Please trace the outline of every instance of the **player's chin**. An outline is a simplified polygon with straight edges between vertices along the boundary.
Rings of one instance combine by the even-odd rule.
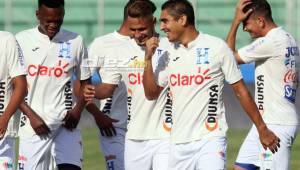
[[[47,30],[47,35],[50,37],[54,37],[58,32],[58,30]]]

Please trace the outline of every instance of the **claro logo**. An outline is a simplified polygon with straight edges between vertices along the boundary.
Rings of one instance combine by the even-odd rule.
[[[211,77],[206,74],[208,74],[210,70],[208,69],[206,69],[202,74],[199,66],[198,73],[199,74],[194,75],[176,74],[171,74],[170,77],[170,85],[173,86],[185,86],[198,85],[202,84],[205,80],[211,79]]]
[[[68,72],[66,68],[69,66],[69,63],[65,63],[61,60],[60,59],[57,65],[52,67],[41,65],[35,65],[31,64],[29,65],[27,70],[29,75],[32,76],[41,76],[56,77],[60,77],[64,75],[67,75]]]
[[[133,85],[137,85],[142,84],[142,82],[143,74],[141,73],[129,73],[128,76],[129,80],[129,84]]]

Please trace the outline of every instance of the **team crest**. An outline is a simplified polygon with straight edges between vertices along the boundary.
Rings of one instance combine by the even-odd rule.
[[[209,54],[209,48],[196,48],[196,64],[209,64],[208,58]]]
[[[70,56],[71,50],[71,43],[67,42],[60,42],[59,45],[59,49],[60,47],[59,52],[59,57],[63,58],[67,58],[67,59],[71,58],[71,54]]]

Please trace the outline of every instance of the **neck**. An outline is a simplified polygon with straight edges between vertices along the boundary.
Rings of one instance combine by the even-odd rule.
[[[195,26],[190,26],[186,28],[181,37],[182,37],[180,42],[183,46],[187,47],[188,46],[188,42],[189,43],[196,39],[199,34],[200,33],[196,30]]]
[[[278,27],[275,23],[271,22],[273,23],[270,23],[266,24],[265,29],[263,29],[263,36],[264,36],[271,30]]]
[[[123,23],[117,32],[121,34],[121,35],[128,36],[130,35],[129,31],[125,24]]]

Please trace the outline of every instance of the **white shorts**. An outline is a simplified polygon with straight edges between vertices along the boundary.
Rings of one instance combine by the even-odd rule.
[[[128,170],[166,170],[168,165],[170,141],[170,139],[152,140],[137,140],[125,139],[125,169]]]
[[[115,128],[116,132],[116,136],[109,137],[103,136],[102,137],[100,133],[100,146],[105,158],[107,170],[124,170],[124,152],[125,140],[125,136],[126,130],[119,128]]]
[[[1,140],[0,141],[0,170],[14,170],[15,160],[15,138],[13,137],[6,136]]]
[[[226,137],[214,137],[212,138],[204,139],[187,143],[181,144],[171,144],[170,156],[168,169],[171,170],[224,170],[226,165],[226,152],[227,142]]]
[[[269,169],[274,170],[288,170],[289,167],[291,148],[297,132],[297,126],[272,125],[267,125],[269,129],[273,131],[280,139],[280,147],[278,151],[274,154],[269,150],[264,150],[260,142],[258,133],[256,127],[252,126],[240,149],[237,159],[235,164],[245,169],[251,170],[259,167],[263,170]]]
[[[82,166],[82,153],[83,155],[82,146],[82,141],[80,132],[77,128],[72,131],[67,130],[63,126],[57,130],[51,132],[51,136],[46,139],[41,139],[39,136],[35,135],[32,137],[20,137],[19,152],[18,164],[19,170],[46,169],[50,168],[52,163],[51,159],[53,158],[56,164],[56,165],[63,164],[71,164],[80,167]]]

